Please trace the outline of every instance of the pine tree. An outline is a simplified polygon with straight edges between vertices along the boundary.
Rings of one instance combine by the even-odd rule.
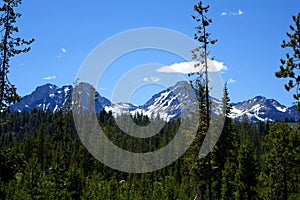
[[[211,40],[210,37],[211,34],[207,31],[208,26],[212,23],[212,19],[208,18],[206,15],[210,5],[204,6],[201,0],[199,3],[194,6],[194,10],[197,15],[192,15],[192,17],[199,25],[195,27],[196,31],[194,35],[194,39],[198,41],[200,44],[198,47],[192,50],[192,58],[196,61],[195,68],[199,69],[199,71],[195,73],[189,73],[189,76],[198,75],[194,81],[191,81],[191,85],[198,89],[199,93],[199,99],[204,97],[205,102],[203,102],[205,109],[201,112],[205,113],[206,121],[206,129],[208,129],[210,117],[210,110],[209,91],[208,62],[210,52],[209,52],[208,48],[209,44],[215,44],[218,40]],[[199,68],[203,66],[204,70]]]
[[[293,96],[296,101],[297,101],[297,105],[296,109],[300,112],[300,74],[298,74],[300,69],[300,11],[297,16],[293,16],[292,18],[295,24],[295,26],[290,25],[290,29],[291,33],[288,32],[286,33],[289,39],[289,41],[283,40],[281,47],[286,49],[289,50],[286,54],[286,59],[282,59],[280,60],[281,64],[280,69],[279,71],[275,73],[276,77],[281,78],[288,78],[289,80],[287,84],[285,84],[285,89],[289,92],[292,88],[296,88],[296,92]]]
[[[213,20],[209,18],[205,15],[208,11],[210,5],[204,6],[201,0],[194,6],[194,10],[196,13],[196,15],[192,15],[192,17],[199,25],[195,26],[196,32],[194,35],[194,39],[198,41],[200,44],[198,47],[192,50],[192,58],[196,61],[195,68],[199,69],[199,71],[195,73],[190,73],[189,76],[198,75],[194,81],[190,81],[192,86],[197,89],[199,93],[198,96],[199,100],[200,118],[199,129],[202,133],[206,133],[208,129],[210,121],[210,117],[211,107],[209,97],[209,88],[208,67],[209,52],[208,48],[209,44],[215,44],[217,40],[211,40],[207,28]],[[212,199],[212,177],[211,156],[209,153],[204,159],[203,157],[202,166],[207,169],[202,168],[205,175],[208,187],[208,196],[210,200]],[[205,70],[199,68],[203,66]],[[201,118],[204,114],[205,119]],[[201,167],[197,169],[201,171]]]
[[[17,94],[15,86],[9,81],[8,76],[10,65],[10,59],[16,55],[21,53],[25,53],[29,51],[31,47],[24,47],[25,46],[30,45],[34,40],[32,39],[27,41],[18,37],[13,36],[20,30],[14,24],[16,23],[18,18],[22,15],[19,13],[15,12],[15,8],[23,1],[19,0],[3,0],[4,4],[0,8],[0,12],[4,13],[0,16],[0,24],[1,28],[2,36],[0,47],[1,54],[0,55],[0,66],[1,64],[0,73],[0,110],[7,110],[8,106],[13,103],[20,100],[20,96]],[[19,47],[23,47],[25,48],[18,49]]]

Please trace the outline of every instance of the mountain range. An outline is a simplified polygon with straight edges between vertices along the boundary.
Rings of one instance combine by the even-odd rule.
[[[191,104],[189,109],[197,109],[197,103],[191,103],[190,99],[193,98],[193,91],[189,90],[189,82],[182,81],[152,96],[145,104],[140,106],[127,103],[113,103],[108,99],[96,92],[95,111],[99,112],[104,108],[107,112],[111,111],[114,116],[124,113],[129,113],[134,114],[138,112],[155,118],[158,113],[159,117],[167,121],[178,118],[179,116],[188,114],[188,110],[183,104],[188,101]],[[265,121],[279,121],[287,119],[300,120],[300,113],[296,112],[294,107],[287,107],[281,104],[277,101],[273,99],[268,99],[262,96],[258,96],[251,99],[236,103],[232,103],[232,108],[230,117],[234,119],[241,119],[245,114],[252,122]],[[43,111],[50,110],[54,112],[63,108],[71,94],[73,93],[73,86],[69,85],[60,87],[52,84],[45,84],[45,85],[37,87],[31,94],[24,96],[20,102],[13,104],[10,108],[10,112],[15,112],[30,111],[35,108],[45,110]],[[220,100],[212,98],[213,104],[220,109],[222,104]],[[83,95],[89,95],[88,93]]]

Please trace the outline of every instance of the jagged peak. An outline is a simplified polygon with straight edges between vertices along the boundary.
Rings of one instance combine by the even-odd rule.
[[[36,87],[36,89],[32,92],[42,89],[47,89],[45,88],[49,89],[48,88],[52,90],[55,89],[57,89],[59,87],[53,84],[48,83],[46,84],[45,84],[41,86]]]

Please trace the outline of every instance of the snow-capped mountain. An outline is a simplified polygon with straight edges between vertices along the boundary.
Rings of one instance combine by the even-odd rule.
[[[154,95],[143,105],[139,106],[128,103],[112,103],[107,99],[96,92],[95,111],[99,112],[104,108],[107,112],[111,111],[114,116],[129,113],[134,115],[136,113],[142,113],[151,117],[159,117],[167,121],[177,118],[182,115],[189,115],[191,110],[194,111],[197,107],[195,95],[188,82],[183,81],[159,93]],[[23,97],[21,101],[11,106],[10,109],[13,112],[20,112],[25,110],[30,111],[35,108],[45,110],[56,111],[64,106],[68,98],[73,92],[73,87],[69,85],[61,88],[51,84],[47,84],[39,87],[29,95]],[[87,110],[87,100],[90,94],[90,85],[82,83],[80,91],[81,95],[81,100],[83,104],[83,109]]]
[[[131,104],[125,103],[112,104],[111,106],[105,108],[106,111],[112,111],[113,114],[125,113],[129,113],[134,115],[136,112],[141,113],[150,117],[157,117],[158,114],[160,118],[168,121],[179,117],[182,115],[188,115],[197,108],[197,103],[193,103],[196,99],[194,91],[191,88],[189,84],[185,81],[181,81],[165,90],[159,93],[152,96],[144,105],[140,106],[135,106]]]
[[[35,91],[34,91],[29,95],[24,96],[20,102],[16,103],[10,107],[10,111],[13,112],[30,111],[35,108],[40,109],[44,111],[49,110],[54,112],[61,109],[65,106],[68,99],[71,99],[71,95],[73,92],[73,86],[70,85],[59,88],[58,86],[51,84],[47,84],[42,86],[37,87]],[[96,91],[96,96],[95,108],[96,112],[101,111],[104,107],[112,105],[110,101],[104,97],[103,97]],[[89,96],[88,92],[81,95],[84,97]],[[85,87],[89,87],[89,85],[84,85]]]
[[[48,109],[52,111],[56,111],[57,109],[62,108],[65,103],[68,91],[72,90],[72,86],[64,86],[61,88],[55,85],[51,84],[47,84],[42,86],[37,87],[35,91],[34,91],[29,95],[23,97],[21,101],[11,106],[10,109],[13,112],[17,111],[20,112],[26,110],[30,111],[35,108],[39,109],[46,110]]]
[[[188,114],[192,111],[197,109],[197,103],[195,100],[195,93],[190,87],[188,82],[182,81],[152,96],[144,105],[139,106],[128,103],[112,103],[107,99],[96,92],[95,111],[99,112],[103,109],[112,112],[114,116],[120,115],[126,113],[134,114],[138,112],[151,117],[156,117],[158,114],[160,118],[168,121]],[[298,120],[300,119],[300,113],[296,112],[293,107],[288,108],[277,101],[273,99],[267,99],[261,96],[258,96],[252,99],[237,103],[233,103],[233,108],[230,117],[240,119],[246,114],[252,122],[262,121],[274,121],[283,120],[287,118]],[[54,112],[63,108],[73,91],[72,85],[60,87],[50,84],[37,87],[30,95],[23,97],[21,101],[11,106],[10,110],[13,112],[20,112],[26,110],[30,111],[35,108],[45,110],[50,110]],[[222,104],[219,100],[212,98],[215,107],[220,108]],[[81,95],[86,99],[90,95],[88,89]],[[215,114],[219,111],[214,110]],[[89,86],[87,83],[85,87]]]
[[[296,112],[294,107],[287,108],[286,106],[282,105],[277,101],[273,99],[268,99],[262,96],[258,96],[254,98],[249,100],[233,104],[233,108],[230,115],[232,118],[236,118],[240,119],[245,115],[247,115],[251,121],[257,122],[258,121],[280,121],[288,118],[297,120],[300,119],[300,113]]]

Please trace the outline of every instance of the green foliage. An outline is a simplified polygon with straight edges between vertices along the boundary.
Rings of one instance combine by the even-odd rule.
[[[266,139],[263,144],[264,152],[262,156],[262,170],[259,177],[260,183],[259,191],[260,195],[263,199],[288,199],[292,196],[299,196],[300,182],[299,183],[300,173],[300,134],[299,129],[295,129],[284,123],[276,123],[271,126],[269,134],[266,137]]]
[[[234,199],[235,185],[234,180],[235,182],[235,176],[237,165],[236,167],[236,162],[234,161],[227,160],[224,166],[224,168],[222,172],[222,180],[221,195],[221,199],[227,200]]]
[[[289,83],[285,84],[285,89],[289,92],[292,88],[296,88],[296,92],[293,96],[294,98],[297,102],[297,110],[300,111],[300,76],[298,73],[300,69],[300,11],[297,16],[293,16],[292,18],[295,24],[289,26],[291,33],[287,32],[288,40],[283,40],[281,47],[287,49],[286,58],[280,60],[281,64],[280,69],[279,71],[275,73],[276,77],[281,78],[288,78],[288,82]]]
[[[256,196],[256,185],[257,183],[256,178],[257,166],[256,168],[257,163],[254,157],[254,147],[248,142],[245,143],[240,145],[240,147],[238,151],[237,162],[237,166],[236,170],[234,183],[235,189],[234,195],[235,199],[254,199]]]
[[[1,162],[0,169],[0,181],[6,183],[13,179],[15,174],[24,168],[25,163],[24,162],[22,154],[19,154],[12,151],[11,149],[7,148],[1,148],[0,151],[0,164]]]

